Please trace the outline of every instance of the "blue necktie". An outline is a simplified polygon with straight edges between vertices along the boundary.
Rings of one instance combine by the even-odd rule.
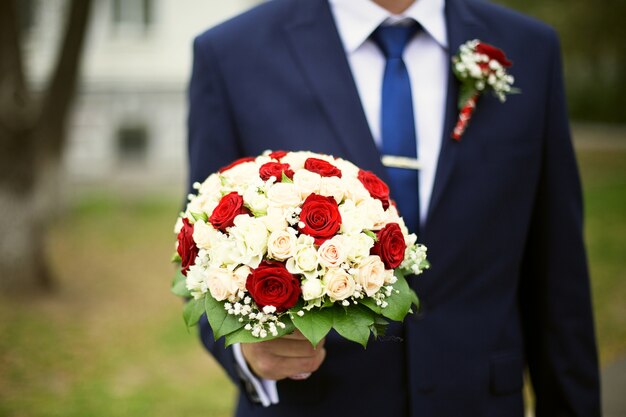
[[[412,98],[409,76],[406,67],[402,58],[402,54],[408,41],[413,37],[420,27],[418,23],[413,21],[410,26],[380,26],[371,34],[372,38],[384,54],[386,58],[382,89],[381,118],[382,154],[386,155],[417,158],[417,146]],[[420,215],[419,206],[418,171],[413,169],[387,167],[390,180],[390,186],[391,197],[396,203],[399,213],[403,217],[410,232],[418,233]]]

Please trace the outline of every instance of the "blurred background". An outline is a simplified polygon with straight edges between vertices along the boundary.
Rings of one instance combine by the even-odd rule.
[[[181,302],[168,291],[173,268],[168,261],[174,249],[173,224],[185,195],[185,147],[186,87],[190,70],[192,37],[208,27],[260,2],[253,0],[1,0],[0,5],[0,416],[230,416],[235,391],[220,369],[201,348],[194,331],[187,332],[181,317]],[[570,114],[584,189],[587,236],[599,346],[605,384],[605,416],[626,416],[622,391],[626,372],[626,145],[626,111],[622,102],[626,94],[626,26],[620,21],[626,13],[624,0],[605,0],[601,6],[584,0],[501,0],[506,4],[556,26],[562,38]]]

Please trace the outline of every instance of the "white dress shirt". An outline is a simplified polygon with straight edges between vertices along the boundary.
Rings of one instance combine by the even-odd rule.
[[[425,221],[434,181],[443,133],[448,69],[447,36],[444,9],[444,0],[416,0],[402,15],[394,15],[370,0],[328,0],[345,50],[369,126],[377,146],[381,146],[380,124],[383,75],[386,61],[384,56],[378,47],[369,37],[380,24],[402,24],[403,20],[412,19],[420,23],[423,29],[406,46],[403,57],[410,78],[414,111],[418,154],[421,166],[419,180],[421,223]],[[235,358],[244,372],[252,381],[264,406],[279,403],[276,381],[256,379],[246,365],[239,345],[234,345]]]

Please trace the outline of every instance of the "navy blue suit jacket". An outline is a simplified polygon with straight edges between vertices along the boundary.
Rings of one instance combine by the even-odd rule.
[[[370,344],[367,350],[329,335],[326,359],[320,369],[305,381],[278,381],[280,404],[264,409],[240,395],[237,416],[523,416],[523,369],[528,364],[537,399],[537,417],[599,416],[599,382],[586,260],[583,244],[580,185],[567,122],[558,40],[554,32],[543,24],[503,8],[474,0],[446,0],[446,15],[451,55],[466,41],[475,38],[502,48],[514,63],[511,71],[522,94],[510,96],[504,105],[488,94],[481,97],[472,121],[459,143],[450,138],[457,113],[458,82],[450,73],[444,137],[429,210],[420,238],[428,247],[432,268],[411,282],[423,302],[422,310],[393,331],[402,339],[390,338]],[[260,154],[264,150],[310,150],[343,157],[386,178],[340,41],[327,0],[274,0],[203,33],[195,40],[193,72],[190,87],[189,142],[190,184],[199,181],[236,158]],[[232,352],[215,342],[205,321],[201,326],[202,341],[238,384]]]

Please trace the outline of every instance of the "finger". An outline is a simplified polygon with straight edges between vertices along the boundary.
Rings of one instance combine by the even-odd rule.
[[[313,372],[318,369],[321,364],[324,360],[326,352],[323,348],[315,352],[315,356],[302,358],[284,357],[276,356],[261,350],[248,350],[248,348],[256,346],[252,345],[242,346],[242,351],[246,360],[254,373],[262,378],[278,380],[301,373]]]
[[[317,355],[316,349],[313,348],[308,340],[303,341],[299,340],[281,339],[276,339],[272,341],[258,343],[257,346],[252,347],[253,350],[266,352],[275,356],[295,358],[300,357],[309,357]]]
[[[307,340],[305,336],[297,329],[291,333],[287,334],[282,337],[282,339],[288,339],[303,340]]]
[[[262,371],[275,373],[280,379],[288,377],[297,376],[301,374],[310,374],[318,370],[325,358],[325,350],[320,350],[317,356],[309,358],[274,358],[276,361],[269,361],[265,364],[268,368],[262,369]]]

